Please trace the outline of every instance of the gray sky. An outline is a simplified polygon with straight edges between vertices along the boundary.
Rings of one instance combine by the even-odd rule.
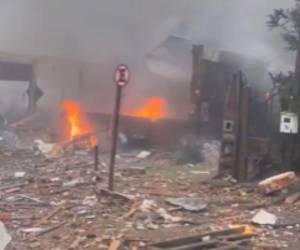
[[[280,40],[278,34],[269,31],[265,24],[266,20],[266,15],[270,13],[274,7],[283,7],[290,6],[293,0],[0,0],[0,50],[25,54],[64,56],[69,57],[77,57],[85,60],[106,63],[113,63],[124,60],[130,64],[139,64],[146,54],[154,48],[168,36],[175,33],[189,37],[194,42],[205,43],[211,47],[231,50],[259,57],[281,66],[287,66],[289,58],[282,56],[282,49],[284,45]]]

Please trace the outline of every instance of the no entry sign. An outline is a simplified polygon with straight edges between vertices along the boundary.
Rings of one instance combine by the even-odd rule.
[[[127,65],[121,64],[116,69],[114,76],[114,80],[117,85],[121,87],[125,87],[129,82],[130,78],[130,74],[129,69]]]

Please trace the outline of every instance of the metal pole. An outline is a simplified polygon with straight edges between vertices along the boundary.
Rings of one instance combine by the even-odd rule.
[[[113,117],[113,123],[112,136],[111,153],[110,158],[109,177],[109,182],[108,189],[111,191],[113,191],[114,187],[114,175],[115,161],[115,157],[117,149],[118,139],[119,116],[120,111],[121,99],[122,87],[118,85],[117,86],[116,99],[115,103],[115,107]]]
[[[98,171],[99,161],[99,149],[98,145],[95,145],[94,150],[94,170],[97,171]]]

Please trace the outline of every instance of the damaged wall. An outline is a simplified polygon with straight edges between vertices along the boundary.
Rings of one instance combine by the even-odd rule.
[[[44,92],[44,95],[38,104],[41,109],[52,109],[57,107],[62,99],[63,98],[77,98],[79,91],[79,76],[80,64],[79,62],[62,60],[56,60],[46,60],[35,64],[35,71],[37,83]]]
[[[37,81],[38,85],[43,89],[44,95],[39,104],[39,108],[43,110],[56,109],[62,99],[73,99],[81,103],[84,108],[89,112],[102,113],[111,113],[113,109],[113,105],[115,96],[115,84],[113,81],[114,66],[104,65],[93,63],[62,59],[53,59],[49,58],[46,60],[40,60],[35,64]],[[188,83],[176,81],[172,86],[163,78],[154,75],[146,70],[142,74],[132,75],[130,84],[125,88],[123,96],[123,104],[122,113],[127,114],[135,111],[138,107],[143,105],[146,99],[152,96],[161,96],[165,97],[168,103],[168,118],[186,118],[189,105],[189,87]],[[147,89],[144,85],[148,85]]]

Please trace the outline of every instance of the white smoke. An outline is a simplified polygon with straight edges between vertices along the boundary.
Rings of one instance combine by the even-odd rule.
[[[189,37],[192,41],[204,43],[215,48],[236,51],[264,58],[272,62],[276,61],[280,64],[285,64],[285,59],[280,56],[284,46],[279,37],[267,29],[266,25],[267,15],[271,13],[274,8],[291,6],[294,1],[290,0],[190,0],[146,0],[84,0],[0,0],[0,51],[5,51],[23,54],[46,55],[74,57],[82,60],[103,62],[126,61],[132,64],[139,64],[145,54],[154,48],[170,35],[181,35]]]
[[[81,61],[96,62],[101,75],[94,84],[95,88],[99,88],[103,85],[111,86],[112,73],[116,65],[120,63],[128,63],[132,72],[132,81],[126,90],[125,104],[132,105],[133,100],[141,103],[144,96],[168,93],[179,103],[182,98],[182,93],[171,93],[165,85],[176,82],[187,87],[190,80],[186,68],[190,69],[191,55],[187,47],[175,48],[182,59],[168,64],[150,58],[150,70],[163,72],[174,78],[165,78],[149,73],[149,55],[163,44],[170,37],[180,37],[192,43],[204,44],[207,48],[232,51],[251,56],[270,64],[270,70],[275,71],[293,69],[294,55],[285,50],[285,45],[277,31],[270,31],[266,24],[267,16],[276,8],[286,8],[293,5],[294,0],[83,0],[0,0],[0,52],[10,53],[20,55],[47,56],[73,58]],[[104,99],[111,104],[113,97],[113,87],[107,87],[102,93]],[[101,106],[95,101],[99,99],[99,90],[92,89],[88,98],[92,104],[97,103],[96,107]],[[183,102],[188,103],[188,88],[186,88],[185,98]]]

